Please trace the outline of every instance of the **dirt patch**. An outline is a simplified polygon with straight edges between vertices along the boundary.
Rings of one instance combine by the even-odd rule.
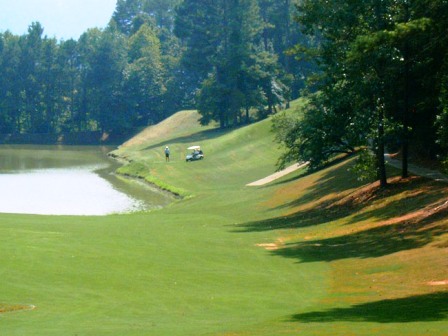
[[[280,249],[285,246],[284,245],[285,239],[283,238],[279,238],[276,242],[272,243],[264,243],[256,244],[257,247],[261,247],[268,251],[275,251]]]
[[[274,251],[279,249],[279,246],[275,243],[263,243],[261,244],[256,244],[257,247],[261,247],[265,249],[266,250],[270,251]]]
[[[440,281],[431,281],[427,283],[428,285],[433,286],[441,286],[448,285],[448,280],[444,280]]]
[[[24,311],[28,311],[36,309],[37,308],[33,305],[12,305],[0,304],[0,314],[12,312]]]

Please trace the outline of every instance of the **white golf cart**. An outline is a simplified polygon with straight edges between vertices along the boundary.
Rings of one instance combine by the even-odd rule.
[[[192,152],[191,153],[186,155],[186,162],[200,160],[202,160],[204,157],[203,151],[202,151],[200,146],[191,146],[187,149]]]

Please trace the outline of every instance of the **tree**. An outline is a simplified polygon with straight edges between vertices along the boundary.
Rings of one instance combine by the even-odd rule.
[[[77,42],[72,39],[65,41],[61,42],[58,53],[57,66],[60,70],[61,79],[59,83],[60,88],[59,95],[60,104],[59,106],[58,127],[58,131],[62,131],[66,132],[73,131],[83,131],[85,127],[84,123],[85,119],[81,117],[79,101],[79,88],[81,87],[80,66],[80,57]]]
[[[153,29],[146,25],[143,25],[136,34],[131,37],[129,41],[128,64],[125,71],[125,87],[128,116],[138,124],[146,125],[162,120],[161,112],[162,108],[161,103],[161,98],[165,89],[163,83],[163,67],[161,61],[160,46],[160,42]]]
[[[19,72],[23,82],[21,93],[23,97],[24,126],[27,131],[33,133],[39,133],[44,131],[44,121],[41,108],[40,107],[40,87],[41,83],[39,79],[40,72],[41,68],[42,50],[43,39],[42,41],[43,29],[40,23],[36,22],[31,24],[28,30],[28,34],[21,39],[21,58],[19,68]]]
[[[374,24],[378,25],[380,12],[374,13],[374,8],[367,2],[349,3],[337,0],[328,2],[314,1],[303,1],[298,8],[298,21],[302,26],[303,31],[319,39],[322,43],[311,49],[306,45],[297,46],[296,51],[303,52],[314,58],[322,73],[319,85],[320,93],[311,97],[310,103],[299,126],[289,136],[290,153],[295,153],[294,158],[301,161],[311,161],[311,167],[318,167],[324,164],[335,155],[342,152],[352,152],[355,147],[363,144],[368,146],[367,140],[373,136],[378,160],[378,167],[383,166],[384,156],[380,154],[384,147],[384,104],[382,97],[384,76],[376,72],[374,66],[380,69],[381,57],[377,62],[369,55],[358,62],[348,57],[354,42],[359,34],[372,31]],[[379,175],[384,183],[385,181],[382,168]],[[368,59],[368,68],[363,62]]]
[[[103,32],[97,29],[91,29],[80,37],[80,55],[82,63],[81,68],[83,69],[81,95],[81,113],[87,121],[90,119],[95,122],[100,130],[106,132],[116,129],[126,128],[126,117],[123,102],[122,86],[124,70],[127,63],[127,46],[124,36],[116,30],[112,28]]]
[[[20,105],[21,99],[21,90],[19,78],[19,72],[21,51],[19,37],[13,35],[9,32],[0,35],[1,46],[0,51],[0,67],[2,75],[0,78],[0,133],[19,133],[21,129],[20,115],[21,111]]]
[[[305,1],[298,6],[298,20],[304,32],[320,40],[318,47],[311,50],[304,44],[295,48],[295,52],[301,53],[305,51],[309,56],[314,58],[322,74],[319,86],[323,104],[317,113],[323,121],[330,115],[334,116],[333,123],[345,128],[343,132],[338,128],[326,129],[324,138],[319,130],[325,129],[321,123],[316,124],[306,118],[302,121],[314,125],[316,131],[314,137],[310,131],[310,138],[303,137],[304,132],[298,132],[296,136],[303,136],[295,144],[307,141],[303,146],[320,148],[323,153],[327,152],[343,139],[352,139],[351,148],[359,145],[370,146],[376,152],[378,176],[382,186],[387,185],[384,157],[385,147],[400,144],[402,148],[403,162],[402,176],[407,176],[407,165],[408,147],[411,142],[416,146],[419,142],[424,143],[418,135],[430,133],[428,125],[434,124],[434,112],[428,112],[436,109],[435,102],[427,97],[434,97],[434,93],[428,95],[427,88],[432,87],[434,92],[440,92],[436,87],[426,85],[431,82],[438,83],[437,74],[441,67],[433,61],[440,60],[440,56],[430,55],[434,48],[426,42],[436,26],[430,17],[435,15],[427,10],[439,1],[427,1],[425,8],[420,3],[407,0],[399,0],[348,2],[336,0],[330,1]],[[363,135],[364,143],[359,143],[355,138],[345,135],[356,129]],[[315,151],[313,157],[315,162],[329,159]],[[350,105],[345,104],[339,96],[350,97]],[[426,111],[425,119],[420,115],[419,110]],[[423,67],[427,68],[428,64],[430,70],[423,74]],[[334,136],[332,142],[321,141]],[[422,52],[421,45],[428,45],[427,49]],[[305,151],[295,150],[300,157]]]
[[[295,1],[287,0],[259,0],[260,12],[263,24],[263,45],[265,51],[270,51],[276,55],[279,71],[280,80],[284,83],[288,83],[287,87],[288,91],[285,95],[288,101],[299,97],[301,91],[305,86],[305,78],[313,69],[311,63],[303,59],[297,59],[291,56],[288,50],[293,49],[296,44],[300,43],[306,45],[311,43],[307,36],[303,34],[295,25],[294,21],[295,11]]]
[[[217,54],[221,41],[221,34],[223,31],[223,19],[222,10],[223,0],[215,1],[209,0],[201,2],[190,0],[184,0],[176,10],[176,15],[174,32],[181,41],[185,48],[181,61],[184,81],[190,84],[186,87],[186,94],[193,100],[197,90],[213,69],[214,58]]]
[[[127,61],[127,57],[126,42],[124,36],[114,29],[109,29],[102,33],[91,63],[95,76],[92,80],[94,84],[93,91],[95,97],[91,100],[95,103],[95,117],[98,122],[100,129],[107,132],[114,130],[126,128],[127,124],[126,112],[124,108],[122,91],[123,77],[124,71]]]
[[[116,22],[119,31],[129,37],[134,29],[134,19],[140,15],[143,11],[144,1],[142,0],[117,0],[116,8],[112,16],[112,20]]]
[[[214,120],[219,120],[221,127],[226,127],[230,125],[238,125],[241,119],[241,112],[243,108],[248,109],[248,101],[243,98],[250,95],[249,89],[252,87],[246,84],[251,80],[244,68],[256,59],[251,59],[256,47],[259,43],[261,27],[259,17],[259,10],[257,2],[252,0],[240,0],[238,1],[225,2],[221,9],[223,13],[223,24],[221,38],[220,47],[214,60],[214,77],[220,90],[216,94],[221,95],[220,99],[221,103],[218,110],[214,113],[219,116]],[[203,113],[203,109],[199,105],[199,111]]]
[[[155,19],[156,25],[159,29],[163,29],[172,32],[174,28],[175,20],[175,10],[178,5],[183,1],[179,0],[146,0],[143,8],[144,12]]]
[[[203,117],[202,122],[206,123],[212,120],[219,121],[221,127],[226,127],[249,121],[249,110],[253,107],[260,107],[259,100],[264,99],[267,106],[268,113],[272,113],[282,91],[277,89],[281,88],[278,68],[272,65],[276,60],[276,56],[269,50],[264,50],[262,37],[263,27],[257,0],[216,1],[203,3],[187,0],[182,3],[178,8],[175,31],[185,46],[182,62],[186,79],[191,83],[191,93],[197,92],[198,108]],[[206,97],[210,94],[219,95],[214,97]]]
[[[41,87],[41,102],[40,106],[42,110],[42,118],[43,120],[42,131],[46,133],[54,133],[57,128],[58,120],[58,116],[60,112],[61,102],[63,96],[61,90],[60,92],[62,77],[61,68],[57,65],[58,53],[58,47],[56,39],[51,39],[45,38],[43,42],[42,51],[41,71],[39,77],[39,82],[44,83]]]

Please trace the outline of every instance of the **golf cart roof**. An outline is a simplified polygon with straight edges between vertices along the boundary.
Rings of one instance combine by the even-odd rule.
[[[193,146],[188,147],[188,150],[200,150],[201,147],[197,145]]]

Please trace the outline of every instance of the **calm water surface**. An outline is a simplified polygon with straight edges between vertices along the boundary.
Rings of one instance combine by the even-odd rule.
[[[11,213],[57,215],[105,215],[117,213],[127,213],[137,211],[143,211],[160,208],[172,202],[172,196],[159,192],[143,183],[122,178],[112,173],[119,165],[107,157],[107,153],[114,148],[105,147],[37,146],[0,146],[0,213]]]

